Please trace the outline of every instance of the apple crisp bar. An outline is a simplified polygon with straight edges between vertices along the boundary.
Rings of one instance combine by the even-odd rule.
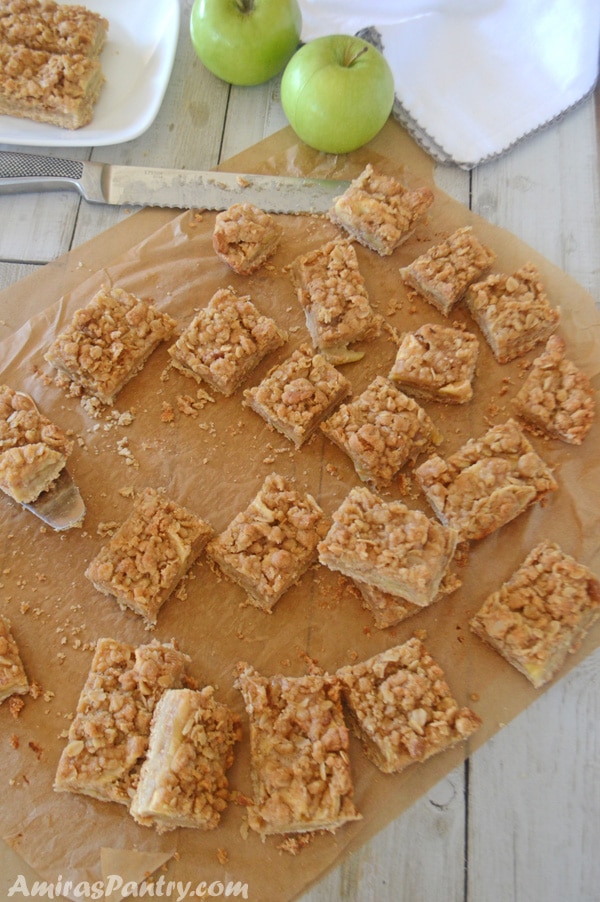
[[[465,330],[438,324],[427,323],[414,331],[403,334],[389,377],[396,384],[408,393],[424,399],[450,404],[464,404],[473,398],[473,387],[479,352],[479,343],[475,335]]]
[[[109,23],[107,19],[81,5],[57,3],[52,0],[1,0],[0,5],[0,41],[12,45],[23,45],[31,49],[61,54],[79,54],[92,58],[99,56],[105,44]]]
[[[213,686],[207,686],[200,690],[186,688],[166,690],[157,703],[152,717],[147,756],[141,767],[138,784],[130,806],[130,813],[139,824],[155,827],[159,834],[181,827],[209,830],[217,827],[229,800],[229,785],[226,773],[233,763],[233,747],[241,737],[240,721],[229,708],[215,700]]]
[[[525,354],[539,343],[547,340],[557,327],[560,319],[560,311],[551,307],[538,270],[532,263],[526,263],[512,275],[493,274],[483,281],[471,285],[466,294],[466,303],[473,317],[479,326],[497,361],[503,364]]]
[[[321,508],[310,494],[298,491],[290,480],[274,473],[269,475],[248,507],[234,518],[225,531],[209,542],[206,553],[226,575],[245,590],[251,604],[269,613],[284,593],[298,581],[317,557],[317,544],[327,531],[328,523]]]
[[[0,614],[0,704],[13,695],[23,695],[29,691],[29,684],[20,655],[17,644],[12,634],[10,622]]]
[[[79,698],[75,715],[70,725],[67,744],[61,753],[54,784],[55,790],[79,793],[104,801],[113,801],[129,806],[139,778],[139,770],[147,752],[151,720],[157,702],[166,690],[180,687],[190,659],[172,644],[162,644],[157,641],[137,647],[108,638],[100,638],[97,642],[89,673]]]
[[[313,345],[333,364],[341,364],[361,359],[365,353],[347,347],[358,342],[371,340],[380,334],[383,319],[375,313],[371,305],[363,276],[360,272],[355,249],[348,241],[328,241],[319,248],[297,258],[290,266],[291,279],[304,314]]]
[[[558,487],[551,470],[536,452],[515,421],[511,419],[505,423],[492,426],[482,437],[469,439],[465,445],[445,460],[436,454],[420,465],[415,471],[417,479],[429,502],[441,522],[455,529],[462,541],[481,539],[509,522]]]
[[[86,125],[92,120],[95,106],[104,83],[104,76],[99,61],[80,54],[55,54],[22,46],[0,43],[0,115],[25,118],[72,130],[78,129]]]
[[[362,605],[365,610],[369,611],[373,618],[374,626],[379,629],[386,629],[407,619],[423,609],[423,605],[417,605],[400,597],[392,595],[366,582],[352,580],[353,584],[362,598]],[[439,591],[436,597],[432,599],[431,604],[435,603],[445,596],[457,590],[461,584],[460,579],[453,573],[447,572],[442,580]]]
[[[61,429],[40,413],[31,397],[23,392],[14,390],[6,385],[0,385],[0,489],[19,503],[27,504],[33,502],[43,492],[49,489],[64,468],[74,444]]]
[[[382,487],[387,486],[404,467],[415,462],[418,456],[440,442],[441,437],[429,416],[414,399],[406,395],[383,376],[376,376],[362,393],[352,401],[342,404],[320,427],[324,434],[350,458],[360,479],[364,482]]]
[[[400,275],[404,282],[416,291],[443,314],[447,316],[455,305],[463,298],[469,285],[482,276],[492,265],[497,255],[488,247],[480,242],[469,225],[458,229],[442,242],[436,245],[404,267],[400,269]]]
[[[589,569],[564,552],[556,543],[542,541],[530,552],[521,565],[505,583],[488,597],[470,623],[473,632],[492,647],[520,672],[537,688],[548,682],[562,667],[569,653],[576,651],[590,627],[600,616],[600,581]]]
[[[366,487],[354,487],[333,515],[333,522],[328,533],[318,546],[319,560],[327,567],[359,582],[365,582],[378,589],[422,607],[429,605],[436,597],[456,550],[457,535],[454,529],[446,527],[427,517],[422,511],[410,509],[400,500],[384,501]]]
[[[203,550],[213,533],[212,527],[193,513],[153,489],[147,488],[139,495],[129,516],[88,565],[85,574],[97,590],[115,599],[122,609],[130,609],[141,615],[150,626],[155,626],[160,609]]]
[[[465,740],[481,726],[481,718],[468,707],[461,707],[452,694],[441,667],[432,657],[419,639],[412,638],[405,643],[386,650],[362,662],[340,668],[336,673],[341,682],[344,701],[349,709],[352,728],[363,743],[366,756],[384,773],[398,773],[414,762],[421,762]]]
[[[217,256],[238,274],[247,275],[256,271],[275,253],[279,246],[283,232],[282,228],[270,214],[249,203],[233,204],[229,209],[217,214],[213,233],[213,247]]]
[[[361,819],[353,803],[353,785],[348,750],[349,738],[342,711],[339,682],[331,676],[312,673],[297,677],[276,676],[264,677],[248,664],[240,662],[235,686],[241,691],[250,721],[251,778],[254,798],[248,810],[248,825],[262,835],[310,832],[320,830],[335,831],[345,823]]]
[[[279,365],[273,368],[260,383],[244,392],[244,403],[261,416],[271,426],[289,439],[299,448],[311,437],[319,425],[351,392],[351,384],[322,354],[314,354],[309,346],[303,345]]]
[[[560,336],[553,334],[548,340],[542,354],[534,360],[530,372],[513,402],[517,413],[526,426],[531,426],[548,436],[575,445],[581,444],[592,426],[595,416],[595,394],[588,376],[565,356],[566,344]]]
[[[103,287],[84,308],[76,311],[70,324],[56,339],[45,354],[45,359],[73,384],[107,405],[112,405],[119,392],[140,370],[158,345],[172,336],[176,323],[168,314],[160,312],[149,302],[122,289]]]
[[[430,188],[425,186],[414,189],[407,188],[395,178],[377,172],[370,163],[340,197],[335,200],[329,215],[330,220],[360,243],[383,256],[391,255],[396,248],[410,237],[433,203],[434,195]]]
[[[205,383],[226,396],[231,396],[267,354],[282,346],[288,337],[270,317],[261,314],[248,296],[238,296],[232,288],[218,290],[210,300],[206,307],[200,310],[169,351],[173,366],[183,373]]]

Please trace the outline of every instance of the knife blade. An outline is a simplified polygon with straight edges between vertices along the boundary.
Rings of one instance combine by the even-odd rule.
[[[0,194],[8,194],[60,190],[77,190],[87,202],[101,204],[169,207],[187,209],[225,210],[235,203],[250,203],[268,212],[281,213],[325,213],[330,209],[335,198],[345,191],[350,183],[344,180],[233,173],[218,171],[200,171],[131,166],[69,159],[11,151],[0,151]]]

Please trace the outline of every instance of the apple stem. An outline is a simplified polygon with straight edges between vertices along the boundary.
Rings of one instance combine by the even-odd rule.
[[[368,46],[363,46],[363,47],[348,59],[347,59],[345,63],[347,67],[351,67],[360,57],[368,51]]]
[[[241,13],[245,14],[249,13],[253,10],[255,5],[254,0],[236,0],[237,5]]]

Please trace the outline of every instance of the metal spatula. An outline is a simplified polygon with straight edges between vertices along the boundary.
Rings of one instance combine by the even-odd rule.
[[[64,469],[49,489],[41,494],[35,501],[21,505],[59,532],[79,525],[85,516],[86,508],[79,491],[68,471]]]

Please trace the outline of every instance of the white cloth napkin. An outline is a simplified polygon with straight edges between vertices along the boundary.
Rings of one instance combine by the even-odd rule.
[[[381,48],[394,74],[396,93],[394,114],[435,159],[469,168],[504,152],[528,134],[557,119],[592,92],[598,77],[600,42],[600,0],[370,0],[299,0],[303,18],[302,41],[333,33],[360,33]]]

